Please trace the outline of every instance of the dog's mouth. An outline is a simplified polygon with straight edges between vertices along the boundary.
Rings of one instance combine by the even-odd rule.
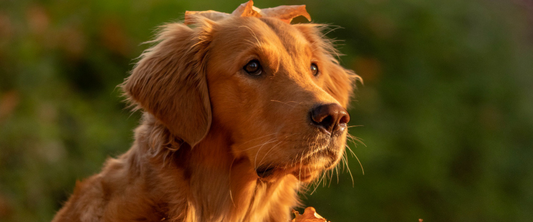
[[[257,175],[261,178],[266,178],[273,175],[276,168],[274,167],[261,167],[257,169],[256,170]]]
[[[330,147],[311,151],[289,164],[267,164],[257,167],[256,172],[258,176],[261,180],[266,182],[270,181],[274,181],[282,176],[292,174],[302,182],[309,182],[311,181],[324,170],[330,169],[337,163],[339,158],[338,149]]]
[[[296,166],[289,168],[278,167],[260,168],[257,169],[256,172],[260,180],[264,182],[272,182],[278,179],[279,177],[290,174],[297,178],[300,181],[305,183],[313,180],[326,168],[307,165],[303,165]]]

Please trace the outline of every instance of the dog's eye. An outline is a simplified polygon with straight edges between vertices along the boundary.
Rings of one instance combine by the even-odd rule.
[[[312,63],[310,67],[311,71],[313,75],[313,76],[317,76],[319,75],[319,71],[318,67],[316,63]]]
[[[316,63],[312,63],[310,67],[311,71],[314,76],[318,76],[319,75],[319,71],[318,67]]]
[[[262,68],[258,60],[253,60],[249,62],[243,67],[243,70],[250,75],[257,76],[261,75],[262,73]]]

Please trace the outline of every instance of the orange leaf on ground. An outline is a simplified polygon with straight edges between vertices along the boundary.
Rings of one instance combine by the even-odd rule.
[[[302,215],[299,214],[299,212],[295,211],[292,212],[295,214],[295,218],[291,221],[294,222],[328,222],[326,219],[319,215],[313,207],[307,207]]]

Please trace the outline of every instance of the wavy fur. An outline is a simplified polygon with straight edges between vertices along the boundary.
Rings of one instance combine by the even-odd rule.
[[[140,125],[135,131],[135,142],[129,151],[115,159],[108,159],[101,173],[77,183],[73,194],[52,221],[185,221],[189,222],[212,221],[289,221],[290,210],[299,204],[297,194],[304,185],[314,180],[322,171],[330,169],[337,164],[344,152],[346,132],[330,136],[323,135],[309,124],[309,110],[318,104],[335,103],[347,108],[352,92],[353,81],[360,78],[352,72],[341,67],[335,59],[332,44],[322,36],[320,26],[313,24],[288,25],[276,18],[230,17],[216,22],[198,17],[194,27],[174,23],[163,26],[150,48],[143,53],[131,74],[122,85],[125,95],[134,107],[145,112]],[[262,76],[250,76],[241,69],[252,59],[260,61],[263,69]],[[318,63],[321,75],[314,77],[309,70],[310,62]],[[257,172],[263,168],[270,169],[271,174],[260,177]]]

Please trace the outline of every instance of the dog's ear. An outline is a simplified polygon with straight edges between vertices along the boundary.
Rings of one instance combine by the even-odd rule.
[[[137,109],[141,108],[150,113],[169,129],[171,133],[180,138],[192,147],[202,140],[208,132],[211,122],[211,112],[205,68],[205,64],[212,31],[212,22],[206,20],[193,29],[180,23],[168,24],[162,27],[156,39],[150,42],[155,45],[142,53],[130,76],[125,80],[122,87],[128,99]]]

